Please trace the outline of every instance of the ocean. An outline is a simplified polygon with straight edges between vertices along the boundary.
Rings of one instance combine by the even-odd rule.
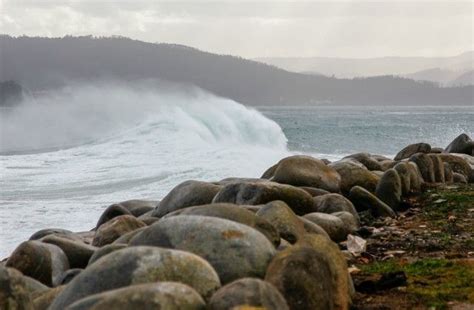
[[[5,257],[21,242],[38,230],[45,228],[61,228],[77,231],[89,230],[94,227],[101,213],[110,204],[130,199],[160,200],[177,184],[188,179],[214,181],[229,177],[258,177],[269,167],[285,156],[293,154],[308,154],[321,158],[336,160],[348,154],[362,151],[391,156],[409,143],[426,142],[434,146],[444,147],[462,131],[474,137],[474,106],[466,107],[266,107],[249,108],[230,100],[217,97],[196,89],[183,92],[154,90],[113,85],[82,85],[26,99],[19,107],[0,110],[0,258]]]

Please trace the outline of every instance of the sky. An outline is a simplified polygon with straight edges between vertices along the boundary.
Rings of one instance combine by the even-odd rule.
[[[474,1],[445,0],[441,1],[414,0],[372,1],[351,0],[343,1],[280,1],[258,0],[250,1],[230,0],[210,1],[198,0],[178,1],[126,0],[121,1],[101,0],[0,0],[0,33],[16,36],[20,35],[58,37],[66,35],[85,35],[104,36],[119,35],[149,42],[161,42],[182,44],[217,53],[237,55],[248,58],[261,57],[309,57],[322,56],[364,58],[390,56],[450,56],[474,49]]]

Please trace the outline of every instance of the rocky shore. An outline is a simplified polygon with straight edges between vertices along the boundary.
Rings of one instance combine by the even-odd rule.
[[[474,200],[462,197],[472,197],[474,178],[474,142],[463,133],[444,149],[421,143],[409,145],[400,151],[393,159],[366,153],[353,154],[335,162],[298,155],[285,158],[269,168],[259,179],[229,178],[217,182],[187,181],[176,186],[160,201],[131,200],[113,204],[106,208],[93,229],[85,232],[73,232],[57,228],[41,229],[18,246],[9,257],[0,263],[0,309],[49,309],[53,310],[118,309],[345,309],[354,308],[389,309],[430,306],[420,302],[391,304],[382,293],[392,288],[406,287],[414,289],[406,277],[420,276],[418,259],[430,256],[437,268],[450,258],[445,252],[427,250],[417,234],[406,233],[416,224],[435,239],[438,232],[446,232],[433,223],[459,223],[457,216],[465,217],[464,230],[448,231],[453,240],[462,240],[456,259],[472,259],[472,216]],[[466,293],[460,297],[467,306],[474,300],[472,272],[461,272],[467,278],[459,285]],[[460,188],[466,189],[457,199],[439,194]],[[428,197],[430,209],[437,217],[421,217]],[[410,259],[408,265],[391,259],[407,254]],[[372,295],[382,296],[371,306]]]

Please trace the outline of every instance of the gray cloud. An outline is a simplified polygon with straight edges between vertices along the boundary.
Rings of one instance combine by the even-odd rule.
[[[390,55],[422,55],[427,56],[456,54],[466,50],[474,49],[473,28],[473,1],[356,1],[292,1],[280,2],[259,0],[255,1],[222,1],[214,2],[199,0],[182,2],[152,1],[113,1],[83,0],[79,1],[1,0],[0,32],[15,35],[30,35],[53,36],[94,34],[98,36],[121,35],[151,42],[165,42],[185,44],[213,52],[241,55],[245,57],[268,56],[325,56],[368,57]]]

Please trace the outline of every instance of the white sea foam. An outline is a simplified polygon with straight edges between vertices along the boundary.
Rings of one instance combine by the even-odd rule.
[[[86,230],[93,227],[104,206],[123,200],[135,198],[160,199],[174,186],[187,179],[216,180],[230,176],[257,177],[267,168],[287,154],[286,138],[278,124],[264,116],[259,112],[227,99],[220,98],[196,89],[178,91],[161,90],[141,85],[128,86],[106,84],[76,86],[28,100],[18,107],[1,113],[1,151],[4,155],[0,156],[0,219],[1,223],[0,242],[0,256],[5,256],[20,242],[37,230],[49,227],[57,227],[75,230]]]

